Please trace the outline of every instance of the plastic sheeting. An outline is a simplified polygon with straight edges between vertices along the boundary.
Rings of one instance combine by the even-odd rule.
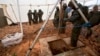
[[[9,47],[7,46],[18,44],[22,41],[23,35],[22,33],[17,33],[13,34],[9,34],[4,37],[5,38],[1,40],[1,44],[2,43],[4,47]]]

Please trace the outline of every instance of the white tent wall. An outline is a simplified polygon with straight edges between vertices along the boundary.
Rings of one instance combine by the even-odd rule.
[[[18,13],[17,6],[15,6],[15,7],[13,5],[12,7],[9,5],[12,4],[16,5],[17,3],[16,2],[15,0],[12,1],[15,1],[15,2],[13,2],[10,0],[0,0],[0,5],[3,7],[5,8],[4,11],[5,11],[4,14],[5,12],[5,16],[9,17],[12,21],[16,23],[17,21],[14,15],[14,13],[12,10],[12,9],[13,6],[14,7],[14,9],[13,7],[14,11],[16,11],[15,13],[18,19]],[[8,24],[9,24],[13,23],[11,21],[7,19]],[[5,7],[5,6],[3,6],[1,5],[6,5],[6,6],[6,9]],[[19,22],[19,19],[18,20]]]
[[[43,15],[43,20],[45,20],[47,18],[48,15],[51,11],[53,7],[57,1],[57,0],[42,0],[40,1],[40,0],[31,0],[29,1],[29,0],[19,0],[20,3],[21,20],[22,20],[22,22],[28,22],[28,17],[27,17],[28,10],[30,9],[33,11],[36,9],[38,11],[38,9],[42,9],[44,13],[44,15]],[[18,10],[17,10],[18,8],[17,8],[17,3],[16,2],[17,2],[17,0],[0,0],[0,4],[7,4],[7,11],[10,16],[13,22],[14,21],[16,24],[17,20],[16,20],[16,17],[17,17],[18,21],[19,22],[19,19],[18,19],[19,17],[18,17]],[[54,13],[52,15],[50,19],[53,19],[54,16]],[[11,24],[11,22],[10,21],[8,21],[8,24]],[[31,8],[30,8],[30,4],[32,4]],[[11,7],[10,4],[12,4],[12,8]],[[12,8],[13,8],[14,12],[12,11]],[[52,5],[48,5],[48,4],[52,4]],[[66,2],[67,0],[65,1]],[[68,1],[70,1],[68,0]],[[14,14],[15,13],[15,15]],[[16,17],[15,16],[16,15]]]
[[[43,10],[44,14],[43,16],[43,20],[45,20],[48,15],[47,11],[50,12],[53,6],[49,6],[49,10],[48,8],[47,10],[48,6],[32,6],[32,9],[31,9],[33,13],[35,9],[36,10],[38,11],[39,9]],[[30,8],[30,6],[20,6],[21,16],[22,23],[23,22],[28,22],[28,19],[27,15],[28,11]],[[17,13],[19,12],[15,9],[14,8],[16,15],[18,15]],[[17,6],[12,6],[15,7]],[[17,16],[17,17],[18,17],[19,16]],[[52,15],[52,17],[53,17],[53,16]],[[14,17],[13,16],[13,18],[14,18]]]
[[[50,13],[57,0],[19,0],[20,3],[19,3],[20,4],[21,20],[22,20],[22,22],[28,22],[28,17],[27,17],[28,10],[31,9],[33,12],[36,9],[38,11],[38,9],[42,9],[44,13],[44,15],[43,15],[43,20],[45,20],[47,18],[48,15]],[[17,3],[16,2],[17,2],[17,0],[0,0],[0,4],[7,4],[7,11],[8,11],[8,13],[13,21],[15,22],[17,22],[18,19],[18,22],[19,22],[19,17],[18,17],[18,8],[17,8]],[[78,2],[83,3],[84,2],[84,0],[78,0]],[[68,3],[70,0],[65,0],[64,2],[68,4]],[[52,15],[50,19],[53,19],[54,16],[54,13]],[[94,1],[94,0],[85,0],[85,1]],[[48,7],[48,4],[53,4],[53,5],[49,5],[49,7]],[[9,24],[12,22],[8,21]],[[10,4],[12,4],[12,8],[11,7]],[[85,4],[88,5],[88,2]],[[30,7],[30,3],[32,6]],[[17,17],[17,20],[16,20],[16,17]],[[12,10],[12,8],[14,9]],[[15,15],[14,15],[15,12]],[[95,0],[95,1],[97,1]],[[13,11],[14,10],[14,12]],[[16,17],[15,16],[16,15]],[[96,4],[96,3],[95,3]]]
[[[8,16],[7,17],[11,16],[9,17],[15,22],[17,22],[16,17],[15,19],[14,13],[15,11],[15,13],[17,17],[19,23],[18,14],[17,6],[15,5],[12,6],[14,10],[14,12],[12,10],[10,5],[7,5],[7,12],[9,15],[9,16],[7,15],[6,14],[5,12],[5,16]],[[36,6],[32,6],[32,9],[30,10],[34,11],[36,9],[38,12],[38,9],[42,9],[44,13],[43,18],[43,20],[45,20],[51,10],[53,6],[54,5],[50,6],[49,5],[49,10],[48,8],[47,10],[48,6],[38,6],[40,7]],[[30,9],[30,6],[20,6],[21,16],[22,23],[23,22],[27,22],[28,20],[27,14],[29,9]],[[8,19],[8,24],[12,24],[11,23]],[[53,18],[53,14],[52,17],[50,18]],[[2,6],[1,5],[1,7],[2,7]],[[47,11],[48,10],[48,13]]]
[[[7,11],[7,5],[5,4],[0,4],[0,8],[3,8],[4,15],[10,18],[9,13]],[[12,24],[10,23],[12,22],[7,19],[8,24]],[[9,11],[10,13],[10,10]],[[13,19],[12,18],[12,20],[13,20]]]
[[[2,4],[0,4],[0,8],[2,8],[5,16],[6,16],[6,13],[4,9],[6,5]],[[7,19],[7,21],[8,21],[8,20]]]
[[[17,17],[19,23],[18,15],[18,11],[16,5],[15,7],[13,6],[12,5],[13,9],[13,10],[12,9],[10,5],[11,4],[7,5],[7,11],[10,17],[15,24],[17,21],[14,14],[15,13]],[[9,24],[12,24],[10,23],[12,22],[8,21]],[[13,11],[14,10],[14,13]]]

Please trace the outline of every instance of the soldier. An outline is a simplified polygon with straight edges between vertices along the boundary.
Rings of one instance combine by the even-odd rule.
[[[68,15],[66,10],[67,8],[67,6],[64,2],[63,7],[63,18],[68,18]]]
[[[73,11],[71,7],[70,8],[68,4],[68,7],[66,9],[67,15],[68,13],[68,18],[72,15],[72,11]]]
[[[32,12],[33,11],[29,10],[27,15],[28,15],[29,22],[30,26],[32,21],[33,23],[32,16]]]
[[[80,25],[83,25],[85,22],[84,21],[77,10],[77,7],[76,9],[72,2],[71,0],[69,3],[69,7],[71,7],[73,9],[72,16],[68,19],[67,20],[73,23],[74,26],[72,30],[71,39],[71,45],[72,47],[76,47],[77,45],[78,38],[80,34],[82,26]],[[80,4],[76,2],[78,1],[75,0],[76,3],[82,11],[87,18],[86,14],[87,16],[88,14],[88,8],[86,7],[84,7]]]
[[[93,8],[93,11],[90,12],[88,16],[89,20],[90,24],[91,22],[91,27],[88,27],[88,33],[86,37],[87,39],[92,35],[92,31],[91,28],[94,27],[94,26],[99,24],[100,22],[100,12],[98,10],[98,6],[96,4]]]
[[[34,10],[33,14],[35,23],[38,23],[38,14],[36,10]]]
[[[67,6],[64,2],[63,6],[62,15],[63,13],[62,17],[63,15],[63,19],[60,20],[60,23],[62,21],[61,25],[60,26],[60,33],[65,33],[66,23],[64,20],[66,20],[67,17],[68,19],[68,14],[66,10]]]
[[[58,28],[59,24],[59,7],[56,7],[56,11],[54,17],[53,23],[56,28]]]
[[[42,18],[43,14],[43,11],[40,9],[39,8],[38,14],[39,22],[43,22]]]

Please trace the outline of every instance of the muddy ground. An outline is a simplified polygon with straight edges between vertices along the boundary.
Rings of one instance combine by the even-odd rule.
[[[29,47],[32,43],[32,42],[36,36],[38,31],[43,23],[29,25],[28,23],[24,23],[23,25],[24,35],[22,42],[20,44],[14,45],[7,47],[3,47],[1,43],[0,46],[0,56],[25,56],[26,53]],[[56,29],[55,28],[52,23],[52,21],[49,21],[45,28],[43,32],[41,33],[40,38],[44,38],[54,36],[61,36],[61,38],[64,38],[72,36],[71,35],[71,33],[72,27],[67,27],[66,29],[66,33],[64,34],[58,34],[58,30]],[[0,28],[0,39],[2,39],[5,35],[17,32],[20,32],[20,28],[18,24],[17,26],[7,26],[3,28]],[[31,56],[39,56],[40,51],[40,47],[41,47],[38,41],[33,49],[32,48]],[[95,31],[98,33],[100,33],[100,28],[99,28]],[[67,23],[69,25],[73,25],[71,23]],[[94,29],[98,28],[97,27],[97,26],[93,28]],[[90,45],[88,43],[84,43],[88,45]],[[82,37],[84,36],[79,36]],[[85,40],[83,41],[85,42]]]

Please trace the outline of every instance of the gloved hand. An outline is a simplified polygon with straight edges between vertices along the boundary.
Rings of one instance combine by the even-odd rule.
[[[91,23],[89,22],[82,25],[84,27],[91,27]]]

